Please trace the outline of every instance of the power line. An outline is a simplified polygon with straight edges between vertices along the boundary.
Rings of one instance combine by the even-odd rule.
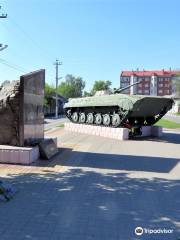
[[[19,71],[25,73],[26,73],[26,70],[15,64],[10,63],[7,61],[1,58],[0,59],[0,63],[4,65],[17,71]]]
[[[30,34],[25,31],[14,19],[11,18],[13,17],[8,17],[13,24],[21,31],[24,35],[25,36],[37,47],[35,48],[38,48],[41,53],[41,55],[44,55],[43,58],[46,57],[48,60],[49,61],[52,63],[52,61],[50,59],[49,54],[47,54],[47,51],[44,51],[39,43],[32,38]]]
[[[49,54],[47,54],[47,52],[42,49],[41,45],[34,40],[29,33],[26,33],[28,32],[24,30],[19,24],[19,23],[16,22],[12,17],[8,15],[8,19],[20,30],[18,31],[21,31],[24,35],[25,36],[40,50],[42,56],[43,55],[44,55],[43,58],[46,57],[52,64],[52,61],[50,59]],[[7,17],[7,14],[3,14],[3,17]],[[52,60],[54,58],[53,56]],[[1,9],[1,5],[0,7]]]
[[[24,54],[23,55],[21,51],[21,53],[18,51],[17,53],[13,48],[9,47],[8,53],[9,51],[12,55],[18,57],[16,58],[26,59],[27,55],[27,52],[25,57],[25,54],[23,51]],[[2,24],[1,23],[0,21],[1,26],[11,34],[12,34],[12,29],[11,31],[10,25],[9,27],[6,23],[6,25]],[[0,50],[1,52],[1,47]],[[44,60],[44,55],[43,58]],[[38,51],[37,52],[38,54]],[[52,62],[51,63],[52,65]]]
[[[7,61],[1,58],[0,59],[0,63],[4,65],[17,71],[19,71],[25,73],[28,71],[23,68],[15,64],[11,63],[10,63]],[[8,45],[6,45],[0,44],[0,51],[8,47]],[[22,33],[23,31],[25,35],[26,33],[26,36],[29,38],[27,35],[29,35],[22,29],[21,29]],[[3,18],[7,17],[7,14],[2,16],[5,17]],[[11,32],[9,29],[7,30]],[[1,26],[5,27],[4,25]],[[18,26],[20,28],[22,27]],[[30,40],[33,41],[33,39]],[[1,9],[1,5],[0,7]],[[17,23],[16,25],[18,25]]]

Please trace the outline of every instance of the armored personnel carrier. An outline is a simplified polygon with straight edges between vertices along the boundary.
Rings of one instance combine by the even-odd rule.
[[[70,99],[64,106],[65,113],[68,119],[74,123],[87,124],[99,125],[115,127],[125,127],[131,129],[140,128],[143,126],[149,126],[154,124],[161,118],[171,109],[174,102],[171,98],[153,96],[139,95],[131,95],[121,94],[125,89],[129,88],[134,85],[141,83],[137,82],[133,84],[121,89],[117,89],[113,91],[113,93],[100,94],[98,97],[97,95],[90,97],[76,98]]]

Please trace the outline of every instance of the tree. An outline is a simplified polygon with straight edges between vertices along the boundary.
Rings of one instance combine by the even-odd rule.
[[[9,80],[5,80],[1,85],[1,87],[2,87],[10,83],[10,81]]]
[[[110,90],[110,87],[112,83],[110,82],[112,81],[107,80],[109,81],[97,80],[99,81],[95,81],[93,87],[92,91],[93,95],[96,91],[106,90]]]
[[[61,83],[58,88],[58,93],[64,97],[68,99],[69,98],[83,97],[82,96],[83,90],[85,87],[85,83],[81,77],[74,77],[73,75],[67,74],[65,78],[65,81],[61,82]]]
[[[87,97],[92,96],[91,92],[84,91],[83,96],[83,97]]]
[[[55,93],[55,89],[52,85],[46,84],[45,85],[45,96],[44,100],[45,98],[44,105],[46,106],[51,105],[51,104],[53,100],[52,98]]]

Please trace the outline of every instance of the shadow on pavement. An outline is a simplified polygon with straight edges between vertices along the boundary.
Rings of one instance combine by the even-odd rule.
[[[163,136],[156,138],[158,137],[135,137],[130,140],[139,141],[153,141],[158,142],[169,143],[180,144],[180,131],[179,133],[163,132]]]
[[[99,240],[130,240],[138,239],[134,233],[135,227],[139,226],[152,229],[165,228],[174,230],[173,234],[168,234],[164,235],[160,234],[152,235],[144,234],[140,239],[145,239],[157,240],[164,239],[169,240],[171,239],[176,240],[180,234],[178,227],[180,212],[180,202],[179,193],[180,181],[167,180],[163,179],[135,179],[129,178],[127,173],[107,173],[91,171],[87,171],[83,169],[74,169],[72,168],[64,172],[60,173],[45,170],[40,174],[9,175],[9,181],[13,182],[19,192],[11,202],[4,204],[0,204],[0,234],[2,240],[10,240],[33,239],[44,240],[48,239],[55,240],[60,239],[65,240],[69,239],[80,240],[87,240],[92,239]]]
[[[39,169],[37,173],[8,174],[6,180],[13,184],[18,191],[13,200],[7,203],[0,203],[0,240],[7,240],[79,240],[136,240],[140,239],[147,240],[177,240],[180,235],[180,222],[179,218],[180,214],[180,180],[169,180],[161,178],[142,178],[141,171],[146,172],[169,173],[178,163],[180,159],[170,158],[154,157],[127,155],[109,154],[86,152],[74,151],[70,148],[61,148],[60,153],[49,162],[41,161]],[[134,230],[138,226],[150,229],[171,229],[175,232],[171,234],[160,234],[152,235],[144,234],[139,238],[135,235]],[[133,178],[127,173],[112,171],[110,170],[117,170],[138,171],[140,178]],[[56,172],[59,168],[61,172]]]
[[[61,148],[59,154],[55,157],[51,161],[48,165],[49,167],[53,167],[57,165],[64,166],[69,166],[97,168],[103,169],[116,170],[139,171],[147,172],[168,173],[177,165],[180,159],[172,158],[155,157],[127,155],[108,154],[98,153],[84,152],[74,151],[70,148]]]

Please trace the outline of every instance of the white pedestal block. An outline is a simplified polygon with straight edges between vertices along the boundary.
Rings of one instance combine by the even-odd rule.
[[[65,130],[80,133],[82,133],[86,134],[99,136],[109,138],[123,140],[127,140],[129,137],[129,130],[126,128],[117,128],[107,127],[88,125],[76,124],[69,122],[67,123],[65,123]]]
[[[157,137],[161,137],[162,135],[162,127],[156,126],[143,126],[141,130],[142,132],[141,138],[142,137],[146,137],[150,136]]]
[[[27,165],[31,164],[31,163],[36,161],[39,157],[39,148],[37,147],[19,147],[4,145],[0,145],[0,163],[5,163],[20,164]]]
[[[151,132],[152,128],[151,126],[143,126],[141,129],[142,133],[141,137],[144,137],[151,136]]]
[[[121,140],[125,140],[129,139],[129,130],[126,128],[119,128],[105,127],[93,125],[73,124],[75,123],[67,122],[69,123],[65,123],[65,130],[78,133],[82,133],[86,134],[99,136],[108,138]],[[143,126],[141,130],[142,131],[142,135],[138,137],[144,137],[153,136],[158,137],[162,136],[162,128],[157,126]]]
[[[162,136],[163,132],[162,131],[162,127],[156,126],[151,126],[151,136],[160,137]]]

